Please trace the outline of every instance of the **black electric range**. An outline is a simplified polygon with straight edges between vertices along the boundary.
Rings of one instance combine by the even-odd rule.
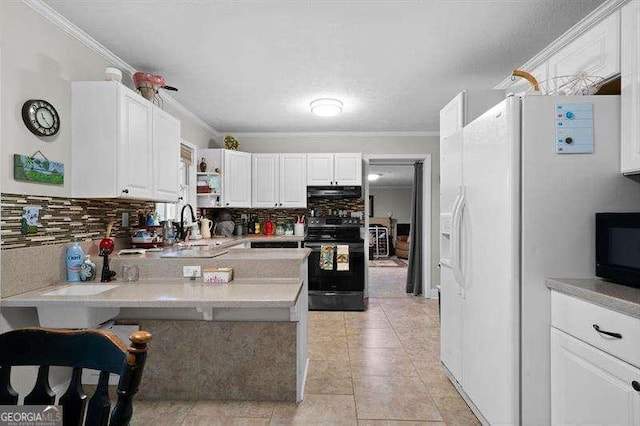
[[[307,226],[307,236],[303,243],[305,247],[311,249],[309,260],[308,282],[309,288],[309,310],[360,311],[366,310],[366,302],[364,297],[365,275],[365,265],[364,242],[360,235],[360,221],[356,218],[346,218],[328,217],[326,218],[309,218]]]

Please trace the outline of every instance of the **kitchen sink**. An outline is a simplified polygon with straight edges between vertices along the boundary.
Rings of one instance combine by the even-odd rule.
[[[87,296],[99,294],[106,291],[116,288],[119,285],[97,284],[85,284],[81,285],[72,285],[56,290],[44,293],[42,293],[42,296]]]
[[[105,308],[87,307],[73,307],[49,306],[45,305],[37,307],[39,322],[42,327],[59,328],[93,328],[119,315],[120,309],[116,307]],[[57,290],[41,293],[41,296],[61,296],[65,297],[84,296],[91,296],[99,294],[118,287],[118,285],[98,284],[79,284],[67,286]]]

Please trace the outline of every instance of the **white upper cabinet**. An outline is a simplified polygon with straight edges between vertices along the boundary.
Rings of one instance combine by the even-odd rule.
[[[280,196],[279,206],[284,207],[291,207],[306,208],[307,204],[307,193],[306,189],[307,175],[307,169],[306,171],[307,161],[306,154],[280,154],[279,179],[279,198]]]
[[[252,207],[281,207],[285,208],[296,207],[306,207],[306,154],[253,154],[252,185]]]
[[[121,189],[121,196],[139,199],[153,199],[153,177],[152,173],[153,151],[153,139],[152,124],[153,114],[152,105],[139,95],[133,92],[123,91],[120,97],[120,136],[117,150],[117,165],[118,169],[117,180],[118,185]]]
[[[310,186],[328,186],[334,184],[334,154],[307,154],[307,184]]]
[[[224,150],[223,168],[222,172],[223,186],[223,198],[225,207],[251,207],[251,154],[243,152],[228,150]]]
[[[620,12],[614,13],[553,55],[549,61],[549,78],[574,75],[584,72],[591,76],[596,76],[606,78],[610,77],[620,72]]]
[[[180,122],[176,119],[164,111],[158,108],[153,108],[153,161],[152,165],[153,177],[153,185],[154,199],[158,201],[176,202],[179,191],[179,165],[180,151],[180,144],[175,142],[180,140]]]
[[[335,154],[307,154],[307,184],[310,186],[329,186],[333,185],[350,186],[362,186],[362,155],[359,153],[337,153]]]
[[[252,174],[252,207],[277,207],[280,201],[279,192],[279,180],[280,182],[279,169],[280,163],[278,154],[253,154],[252,163],[253,163]]]
[[[634,0],[622,8],[621,25],[621,137],[622,141],[621,150],[621,172],[631,174],[640,172],[640,0]]]
[[[72,196],[91,198],[125,198],[173,202],[177,201],[180,133],[180,122],[118,82],[72,82]]]

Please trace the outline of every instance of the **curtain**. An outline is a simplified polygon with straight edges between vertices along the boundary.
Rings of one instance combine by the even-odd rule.
[[[423,255],[423,246],[424,242],[422,238],[423,228],[423,164],[419,162],[414,164],[414,176],[413,191],[411,207],[411,218],[409,239],[410,243],[409,254],[409,261],[406,285],[406,292],[416,295],[422,294],[423,290],[423,270],[424,266],[422,261]]]

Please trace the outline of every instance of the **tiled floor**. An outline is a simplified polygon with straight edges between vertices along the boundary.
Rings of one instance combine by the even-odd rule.
[[[217,402],[156,402],[136,401],[133,421],[134,425],[273,425],[286,424],[371,425],[478,425],[477,420],[445,376],[439,361],[439,324],[437,301],[404,295],[404,280],[391,279],[401,268],[370,268],[370,283],[375,283],[375,297],[370,299],[369,308],[366,312],[309,312],[310,361],[304,401],[300,406],[293,403]],[[380,293],[389,294],[385,297],[379,297]]]

